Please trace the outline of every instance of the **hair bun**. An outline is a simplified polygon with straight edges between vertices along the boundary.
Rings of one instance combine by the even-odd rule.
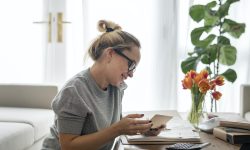
[[[99,20],[98,23],[98,30],[101,32],[111,32],[115,30],[121,30],[122,28],[117,24],[111,21],[101,20]]]

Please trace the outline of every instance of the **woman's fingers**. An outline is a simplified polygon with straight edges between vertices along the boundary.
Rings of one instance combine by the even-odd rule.
[[[151,129],[145,132],[144,135],[149,136],[156,136],[162,131],[156,128],[155,129]]]
[[[132,126],[131,125],[131,130],[149,130],[152,126],[154,124],[150,123],[145,123],[147,124],[136,124]]]
[[[166,127],[165,123],[164,125],[161,125],[160,128],[161,129],[167,128]]]
[[[156,135],[160,134],[160,132],[166,128],[166,125],[161,125],[161,126],[157,128],[151,129],[147,132],[145,132],[145,135],[148,136],[158,136]]]
[[[130,114],[125,117],[126,118],[141,118],[145,115],[143,114]]]
[[[149,120],[138,120],[134,119],[133,122],[133,124],[147,124],[152,122]]]
[[[166,126],[164,124],[154,129],[152,129],[150,128],[154,125],[153,124],[150,120],[146,120],[138,119],[136,118],[141,118],[145,115],[141,114],[130,114],[123,118],[127,125],[126,129],[124,130],[125,134],[131,135],[142,134],[150,136],[155,136],[159,134]]]
[[[131,119],[130,126],[129,124],[130,136],[131,134],[133,135],[137,134],[141,134],[147,131],[153,126],[152,122],[151,122],[148,120],[139,120]]]

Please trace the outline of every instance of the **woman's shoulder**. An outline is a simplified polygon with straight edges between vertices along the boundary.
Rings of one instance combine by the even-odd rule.
[[[87,71],[85,70],[82,71],[78,73],[67,81],[61,88],[54,100],[55,101],[64,101],[60,99],[63,99],[69,97],[75,97],[75,99],[79,99],[76,97],[80,97],[79,92],[83,90],[82,89],[86,90],[87,84],[87,78],[85,74],[86,74]]]
[[[88,73],[88,69],[84,70],[83,70],[75,75],[67,81],[63,87],[67,87],[76,86],[83,85],[85,84],[82,84],[87,82],[88,79],[89,81]]]

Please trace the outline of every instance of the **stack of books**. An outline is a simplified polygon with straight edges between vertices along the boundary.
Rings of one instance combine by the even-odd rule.
[[[218,138],[223,140],[232,144],[237,144],[250,143],[250,122],[244,121],[237,122],[235,121],[220,121],[220,125],[219,127],[215,127],[213,131],[214,136]]]

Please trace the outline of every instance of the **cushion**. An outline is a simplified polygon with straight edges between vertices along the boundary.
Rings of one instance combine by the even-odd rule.
[[[32,108],[36,108],[51,109],[51,102],[54,97],[57,93],[57,86],[51,85],[46,85],[40,84],[42,85],[37,85],[31,84],[33,85],[23,84],[0,84],[0,106],[11,107],[15,107]]]
[[[34,128],[33,130],[34,132],[34,140],[36,141],[43,137],[44,136],[49,133],[50,126],[53,124],[53,117],[54,115],[52,110],[46,109],[28,108],[24,108],[6,107],[0,107],[0,122],[9,122],[24,123]]]
[[[245,119],[250,122],[250,112],[246,112],[248,113],[245,113]]]
[[[3,122],[0,122],[0,149],[3,150],[19,150],[24,149],[28,147],[33,144],[34,140],[34,129],[31,125],[22,123]]]

